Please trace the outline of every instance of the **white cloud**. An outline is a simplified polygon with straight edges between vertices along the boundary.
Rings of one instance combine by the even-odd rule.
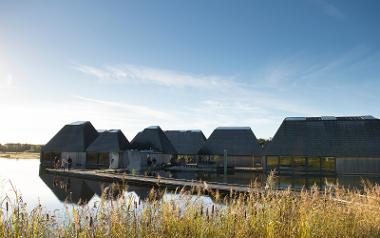
[[[325,14],[329,16],[340,20],[344,20],[346,17],[344,13],[335,6],[327,1],[328,0],[312,0],[313,4],[314,3],[322,9]]]
[[[76,65],[74,68],[85,74],[96,77],[103,82],[112,83],[142,83],[147,84],[151,83],[162,86],[183,88],[188,87],[206,89],[224,88],[234,84],[231,77],[222,77],[210,75],[195,75],[171,70],[140,66],[126,64],[128,65],[96,67],[87,65]]]
[[[155,110],[145,106],[140,105],[136,105],[123,102],[119,102],[103,100],[96,99],[79,96],[74,96],[74,98],[79,99],[79,100],[91,103],[105,106],[114,108],[117,110],[124,110],[134,115],[138,115],[144,117],[152,117],[158,119],[166,119],[166,120],[171,118],[170,114],[161,111]]]

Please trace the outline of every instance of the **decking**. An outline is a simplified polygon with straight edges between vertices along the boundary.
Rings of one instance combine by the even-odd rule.
[[[115,171],[93,170],[85,170],[75,169],[71,170],[51,169],[44,169],[47,173],[65,176],[94,180],[108,182],[122,182],[127,184],[148,185],[148,186],[163,187],[170,189],[184,188],[187,189],[196,188],[200,188],[205,191],[218,191],[224,193],[228,193],[232,191],[239,193],[247,193],[253,189],[248,186],[244,185],[230,184],[211,182],[206,182],[190,180],[159,177],[143,176],[135,175],[131,175],[123,173],[118,173]]]

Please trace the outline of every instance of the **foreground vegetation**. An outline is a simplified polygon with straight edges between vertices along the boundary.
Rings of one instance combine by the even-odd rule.
[[[141,203],[129,197],[122,195],[116,200],[107,201],[105,193],[100,203],[95,207],[83,206],[67,206],[67,211],[57,211],[66,214],[66,218],[62,220],[57,219],[57,212],[53,213],[44,212],[43,206],[39,206],[29,212],[20,197],[12,202],[6,199],[2,202],[0,217],[0,237],[173,237],[380,237],[380,188],[376,185],[366,184],[364,190],[360,192],[329,186],[325,190],[321,191],[316,188],[298,193],[294,193],[290,190],[276,191],[272,189],[272,183],[270,178],[263,192],[254,189],[248,194],[233,194],[223,197],[217,193],[211,194],[216,204],[207,206],[198,197],[202,192],[198,188],[198,194],[195,198],[185,191],[178,192],[176,199],[162,199],[157,191],[152,190],[148,199]]]

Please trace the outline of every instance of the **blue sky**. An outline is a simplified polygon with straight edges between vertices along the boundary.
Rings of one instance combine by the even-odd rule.
[[[137,132],[150,125],[159,125],[164,129],[202,129],[207,137],[216,126],[251,126],[257,137],[266,138],[273,136],[283,119],[288,116],[350,115],[369,115],[380,116],[380,29],[380,2],[375,0],[355,1],[301,0],[277,1],[172,1],[0,1],[0,143],[15,142],[46,143],[64,124],[80,120],[90,120],[98,129],[121,128],[130,141]]]

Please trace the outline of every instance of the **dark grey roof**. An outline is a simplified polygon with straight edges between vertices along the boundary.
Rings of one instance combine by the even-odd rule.
[[[118,152],[123,151],[129,148],[130,146],[129,142],[121,130],[107,130],[100,133],[99,134],[99,135],[91,145],[87,148],[87,152]]]
[[[159,126],[153,126],[145,129],[141,132],[138,133],[132,141],[131,143],[131,147],[132,149],[143,150],[151,150],[164,153],[165,154],[177,154],[177,152],[165,134]]]
[[[49,141],[46,145],[42,147],[42,151],[61,152],[85,152],[87,147],[98,137],[98,133],[95,129],[90,122],[86,121],[87,122],[78,122],[66,125]]]
[[[165,133],[178,153],[178,154],[187,155],[193,155],[197,154],[200,148],[202,147],[206,140],[206,138],[202,132],[203,131],[197,130],[188,130],[184,131],[180,130],[166,130]]]
[[[228,155],[234,155],[239,156],[250,155],[261,156],[262,152],[262,148],[258,143],[256,138],[251,128],[247,127],[220,127],[215,129],[199,152],[200,154],[219,155],[223,155],[226,149]]]
[[[380,157],[380,120],[370,116],[364,116],[362,117],[306,117],[302,119],[286,118],[281,125],[274,137],[265,148],[265,155],[283,155],[306,156],[326,156],[349,157]]]
[[[52,174],[39,173],[40,178],[44,182],[60,201],[75,204],[79,204],[83,205],[88,203],[94,195],[95,193],[85,182],[84,180],[77,178],[71,177],[59,176]]]

